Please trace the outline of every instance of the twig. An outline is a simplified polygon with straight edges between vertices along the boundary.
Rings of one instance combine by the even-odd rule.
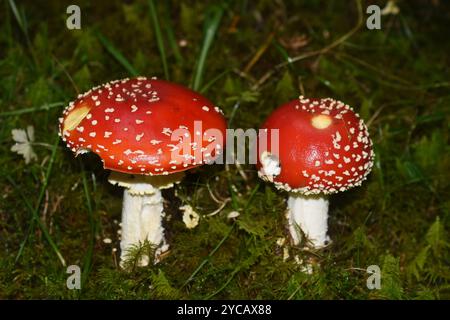
[[[368,121],[367,120],[366,126],[369,128],[374,120],[376,119],[381,112],[386,106],[385,104],[384,106],[382,106],[376,110],[376,111]]]
[[[242,167],[238,160],[235,157],[235,164],[238,171],[241,176],[244,180],[246,182],[248,182],[248,178],[243,169],[242,168]]]
[[[214,202],[218,203],[218,204],[223,202],[225,200],[223,199],[224,200],[219,200],[215,194],[214,195],[213,191],[210,186],[209,179],[206,184],[208,191],[210,195]]]
[[[74,88],[78,96],[79,92],[80,93],[79,89],[75,83],[73,79],[68,72],[62,63],[57,58],[57,57],[52,54],[51,55],[52,57],[55,61],[61,68],[63,72],[69,80],[72,85]]]
[[[221,211],[226,205],[227,203],[231,201],[231,199],[230,198],[226,198],[222,203],[219,208],[211,213],[207,214],[206,216],[210,217],[215,215]]]
[[[258,61],[270,45],[274,37],[275,33],[273,30],[269,35],[266,40],[259,48],[251,60],[248,62],[243,71],[247,75],[251,69]]]
[[[256,90],[275,73],[284,67],[291,64],[317,55],[321,55],[326,53],[344,42],[359,30],[363,23],[363,15],[361,3],[361,0],[355,0],[357,6],[358,16],[358,20],[356,25],[347,33],[335,41],[321,49],[309,52],[299,55],[277,65],[271,70],[264,74],[251,89]]]
[[[41,219],[44,225],[47,224],[47,216],[49,204],[49,193],[47,188],[45,191],[44,204],[42,212],[42,219]],[[49,230],[49,234],[51,234],[50,232]]]

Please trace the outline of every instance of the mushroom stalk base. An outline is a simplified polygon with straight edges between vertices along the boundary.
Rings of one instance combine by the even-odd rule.
[[[154,263],[159,262],[161,254],[168,250],[169,246],[166,242],[164,236],[164,229],[162,223],[165,214],[163,210],[163,199],[161,193],[161,189],[165,189],[172,188],[175,184],[180,182],[184,176],[183,172],[174,173],[169,175],[150,176],[125,174],[117,172],[112,172],[108,180],[111,183],[125,188],[123,201],[122,218],[121,259],[121,267],[126,259],[129,249],[133,246],[143,244],[146,240],[156,248]],[[139,264],[143,266],[148,265],[149,257],[143,257]]]
[[[328,217],[328,209],[329,203],[327,198],[319,196],[307,196],[300,194],[291,193],[288,200],[288,209],[287,216],[289,229],[294,245],[298,245],[302,239],[302,235],[306,236],[310,245],[314,248],[320,248],[326,246],[330,239],[327,235],[327,231],[328,227],[327,223]]]
[[[161,192],[158,188],[154,188],[152,193],[141,194],[131,193],[129,189],[125,189],[124,194],[122,214],[122,230],[120,248],[121,246],[121,265],[127,257],[129,249],[135,246],[141,244],[147,241],[156,248],[155,259],[156,263],[160,254],[168,249],[164,236],[164,230],[162,225],[162,221],[164,216],[163,205],[163,200]],[[149,260],[149,256],[144,256],[140,262],[142,266],[148,265]]]

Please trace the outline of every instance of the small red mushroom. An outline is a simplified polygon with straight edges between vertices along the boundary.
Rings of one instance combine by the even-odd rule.
[[[374,154],[366,125],[353,110],[350,106],[330,98],[322,99],[310,99],[300,96],[299,100],[294,100],[279,107],[271,114],[262,126],[263,132],[273,129],[279,129],[278,141],[271,141],[271,135],[266,135],[268,139],[267,147],[259,150],[258,165],[259,175],[262,179],[273,182],[278,189],[287,190],[289,194],[287,215],[290,233],[294,244],[299,244],[301,237],[300,229],[314,248],[319,248],[328,244],[329,238],[327,234],[328,202],[327,195],[344,191],[356,186],[360,186],[370,172],[373,165]]]
[[[100,156],[105,169],[113,170],[108,181],[125,187],[122,215],[121,261],[123,262],[130,247],[148,240],[156,249],[156,258],[168,249],[162,225],[163,212],[163,200],[160,189],[171,187],[181,180],[184,171],[214,160],[223,151],[223,138],[226,128],[226,123],[221,111],[218,107],[201,95],[180,85],[161,80],[139,77],[131,79],[116,80],[94,88],[81,95],[64,110],[60,123],[60,135],[67,145],[76,155],[86,152],[93,152]],[[148,257],[142,264],[148,264]]]

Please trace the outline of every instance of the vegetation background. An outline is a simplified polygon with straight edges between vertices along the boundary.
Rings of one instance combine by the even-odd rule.
[[[450,299],[450,253],[448,233],[450,226],[450,163],[449,150],[450,96],[450,3],[438,0],[392,1],[352,1],[324,0],[298,1],[276,0],[248,1],[78,1],[81,11],[81,30],[68,30],[66,8],[73,1],[33,1],[3,0],[0,6],[0,298],[129,299]],[[278,238],[287,237],[284,216],[286,194],[259,180],[253,166],[210,166],[193,171],[176,189],[165,192],[170,253],[161,263],[143,268],[133,267],[133,262],[145,248],[139,248],[130,259],[130,270],[124,271],[117,266],[122,190],[107,183],[107,174],[94,154],[75,158],[57,137],[57,120],[63,108],[79,94],[97,84],[138,74],[158,77],[187,85],[201,92],[223,108],[230,127],[257,128],[275,107],[302,94],[312,97],[333,97],[352,105],[367,122],[375,146],[376,162],[370,178],[361,187],[331,197],[330,233],[334,243],[324,250],[313,252],[277,243]],[[385,8],[380,30],[366,29],[366,8],[370,3]],[[35,129],[18,144],[22,151],[37,154],[28,162],[10,148],[15,144],[11,130],[30,127]],[[76,264],[82,267],[82,290],[67,290],[66,266]],[[191,230],[184,225],[179,207],[189,203],[201,216],[199,225]],[[366,267],[376,264],[382,271],[381,290],[368,290]],[[236,219],[226,218],[233,210],[240,214]]]

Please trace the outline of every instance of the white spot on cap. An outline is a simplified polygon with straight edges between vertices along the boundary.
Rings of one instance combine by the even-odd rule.
[[[172,130],[169,128],[163,128],[162,134],[164,134],[168,136],[170,136],[172,134]]]
[[[176,145],[172,144],[167,144],[167,147],[169,147],[172,149],[169,151],[174,151],[179,149],[180,148]]]
[[[136,141],[140,141],[141,139],[144,135],[144,133],[143,133],[136,135],[135,139],[136,137]]]
[[[329,116],[325,115],[319,115],[314,117],[313,117],[311,121],[312,126],[317,129],[325,129],[331,125],[332,121],[332,120]]]

